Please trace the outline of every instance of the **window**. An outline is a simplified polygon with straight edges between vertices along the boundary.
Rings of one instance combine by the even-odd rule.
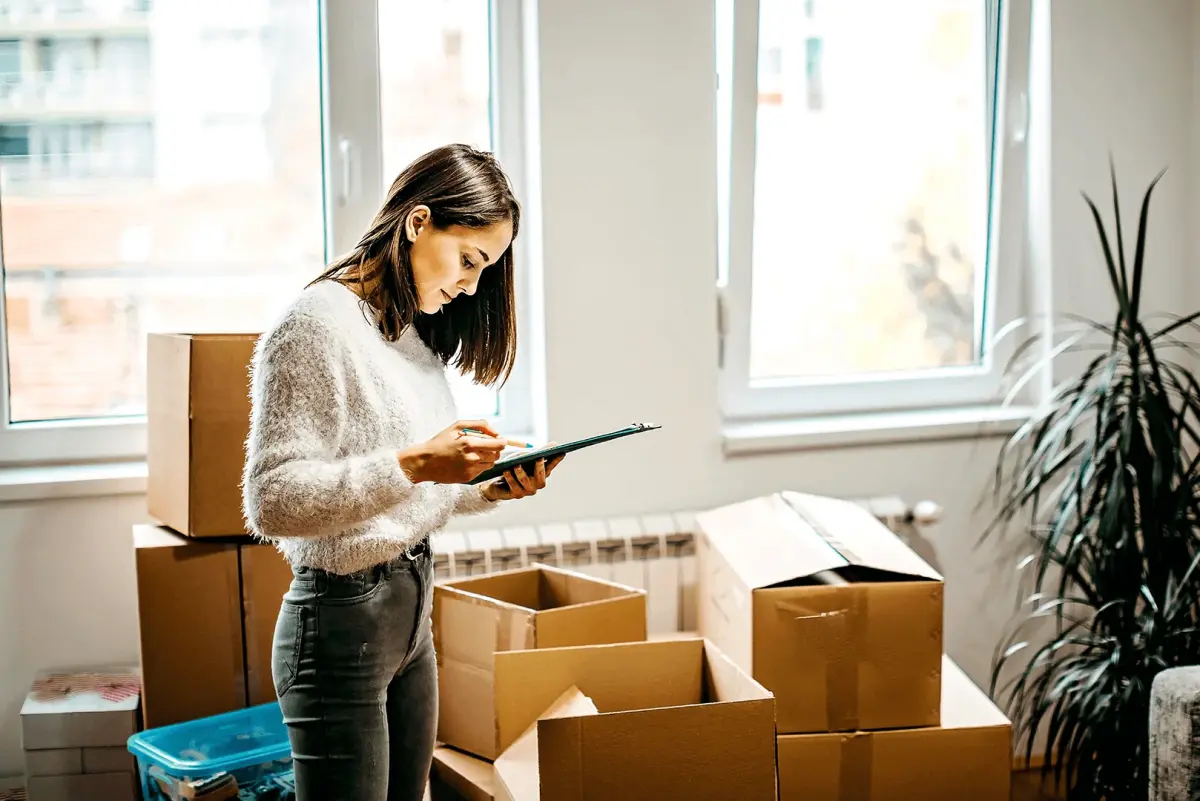
[[[9,39],[0,39],[0,75],[3,75],[5,79],[9,76],[20,72],[20,44],[19,40]]]
[[[28,126],[20,125],[0,125],[0,160],[9,157],[27,158],[30,151],[29,130]]]
[[[1028,88],[1029,0],[913,0],[901,3],[872,0],[798,4],[787,0],[717,0],[718,108],[722,402],[727,418],[741,420],[983,404],[997,397],[1002,354],[984,346],[1001,323],[1017,317],[1025,188],[1024,139],[1002,110],[1018,111]]]
[[[42,25],[33,39],[0,17],[0,43],[9,28],[32,71],[74,70],[81,90],[71,95],[71,116],[43,113],[46,96],[0,97],[6,119],[0,130],[0,247],[3,281],[0,308],[0,463],[140,457],[145,445],[145,339],[149,331],[261,331],[329,260],[353,246],[376,212],[391,178],[411,159],[435,145],[457,140],[497,150],[522,195],[519,116],[497,101],[498,73],[519,74],[521,25],[483,0],[337,0],[276,0],[213,4],[199,26],[186,3],[156,6],[156,24],[140,35],[115,22],[110,40],[100,30],[92,51],[112,55],[91,71],[75,57],[69,28],[60,39]],[[452,381],[463,417],[485,416],[511,431],[531,430],[530,380],[521,362],[502,391],[477,388],[464,379]],[[235,40],[238,70],[214,68]],[[155,93],[130,96],[130,87],[154,86]],[[221,23],[237,36],[213,37]]]

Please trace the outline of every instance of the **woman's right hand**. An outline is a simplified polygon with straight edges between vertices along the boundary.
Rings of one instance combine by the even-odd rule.
[[[465,484],[496,463],[507,442],[483,420],[468,420],[457,422],[427,441],[398,452],[397,457],[403,471],[414,484],[429,482],[445,484]],[[482,436],[463,433],[463,429],[472,429],[488,435]]]

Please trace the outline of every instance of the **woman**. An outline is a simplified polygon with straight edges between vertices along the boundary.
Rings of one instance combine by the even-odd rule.
[[[252,417],[243,482],[246,518],[255,535],[274,541],[293,567],[294,578],[279,610],[271,666],[292,747],[298,801],[420,801],[427,779],[436,734],[437,684],[431,630],[432,572],[429,537],[453,515],[483,512],[504,500],[532,495],[544,486],[557,461],[475,486],[464,484],[496,462],[506,442],[482,420],[455,421],[454,404],[445,373],[448,364],[488,385],[504,380],[512,368],[516,346],[512,244],[519,227],[520,209],[504,173],[491,155],[463,146],[447,146],[420,157],[397,177],[371,227],[353,251],[326,269],[259,340],[252,366]]]

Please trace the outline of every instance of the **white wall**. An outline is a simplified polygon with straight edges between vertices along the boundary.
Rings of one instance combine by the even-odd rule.
[[[598,421],[657,420],[664,430],[565,464],[545,495],[495,515],[488,524],[710,506],[787,487],[837,495],[897,494],[911,501],[930,497],[944,505],[944,522],[927,532],[947,579],[946,648],[977,681],[985,680],[993,646],[1012,606],[1006,570],[973,549],[983,518],[974,511],[998,444],[994,441],[935,442],[726,459],[721,456],[716,390],[714,313],[715,206],[712,20],[706,4],[691,0],[541,0],[541,95],[550,430],[558,439],[590,431]],[[1186,278],[1194,241],[1188,223],[1196,208],[1191,171],[1200,167],[1193,147],[1194,55],[1200,32],[1188,0],[1055,0],[1053,10],[1051,210],[1058,307],[1091,313],[1108,307],[1080,188],[1098,195],[1107,188],[1107,152],[1114,152],[1130,219],[1142,187],[1163,164],[1173,166],[1155,202],[1150,244],[1149,306],[1179,310],[1200,306],[1198,287]],[[144,518],[142,498],[132,496],[0,506],[0,762],[0,774],[20,772],[17,708],[36,667],[137,658],[136,621],[128,527]]]

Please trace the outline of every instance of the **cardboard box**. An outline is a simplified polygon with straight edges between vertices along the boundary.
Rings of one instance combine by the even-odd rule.
[[[139,680],[137,668],[125,666],[111,667],[39,672],[21,708],[22,746],[26,752],[49,750],[57,751],[123,744],[138,730]],[[75,765],[73,755],[58,754],[41,759],[43,769],[55,763]],[[35,768],[40,757],[34,755]]]
[[[780,801],[962,801],[1009,801],[1012,763],[1011,727],[1007,718],[948,657],[942,667],[942,722],[941,727],[832,734],[781,735],[778,739]]]
[[[150,334],[147,343],[148,478],[147,499],[149,514],[178,532],[197,537],[246,534],[242,508],[241,480],[250,420],[249,367],[258,334]]]
[[[288,591],[293,575],[290,565],[274,546],[262,544],[241,544],[239,548],[241,572],[241,597],[245,650],[247,702],[250,707],[276,700],[271,664],[271,657],[275,628],[284,594]]]
[[[67,748],[65,749],[48,749],[24,750],[24,764],[26,776],[49,776],[72,775],[83,773],[83,748]]]
[[[65,776],[41,776],[29,777],[26,788],[28,801],[136,801],[138,795],[133,775],[129,773],[111,773],[109,774],[84,774]]]
[[[943,579],[866,510],[849,502],[788,492],[750,500],[698,515],[699,631],[775,694],[779,733],[795,733],[933,726],[939,722],[943,600]]]
[[[272,545],[189,539],[164,527],[134,526],[134,538],[144,690],[144,717],[148,728],[270,702],[276,699],[271,668],[271,648],[280,605],[293,577],[290,566]]]
[[[501,751],[493,708],[493,654],[505,651],[638,641],[646,640],[646,591],[543,565],[454,581],[434,586],[433,629],[439,667],[439,741],[486,759],[494,759]]]
[[[58,776],[75,775],[83,773],[116,773],[123,772],[134,773],[136,769],[136,760],[125,745],[114,745],[76,748],[24,750],[25,776]]]
[[[247,698],[243,640],[238,544],[190,540],[162,527],[139,525],[133,527],[143,688],[143,719],[148,729],[246,707]]]
[[[430,790],[431,801],[494,801],[494,779],[492,763],[449,747],[441,746],[435,749],[431,771]]]
[[[714,645],[701,639],[673,640],[503,652],[495,654],[495,706],[501,755],[532,727],[536,725],[538,770],[542,798],[581,801],[658,801],[676,798],[692,801],[773,801],[776,796],[774,703],[772,695],[722,654]],[[599,714],[570,715],[539,720],[573,687],[589,699]]]
[[[96,773],[114,773],[125,772],[134,773],[137,769],[135,758],[125,744],[119,746],[99,747],[91,747],[82,749],[82,772],[91,774]]]

